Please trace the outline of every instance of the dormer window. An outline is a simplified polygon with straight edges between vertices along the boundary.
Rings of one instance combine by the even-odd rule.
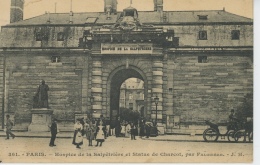
[[[129,7],[123,10],[124,15],[123,13],[123,15],[124,17],[129,16],[136,18],[138,17],[138,14],[136,9],[132,7]]]
[[[207,20],[208,19],[208,15],[198,15],[199,20]]]
[[[238,30],[232,30],[231,32],[231,36],[232,40],[239,40],[240,38],[240,31]]]

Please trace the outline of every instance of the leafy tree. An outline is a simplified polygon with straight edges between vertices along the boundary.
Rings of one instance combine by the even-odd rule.
[[[138,111],[130,110],[131,109],[121,107],[120,110],[120,119],[123,120],[124,120],[128,122],[136,122],[138,121],[140,117],[140,113]]]

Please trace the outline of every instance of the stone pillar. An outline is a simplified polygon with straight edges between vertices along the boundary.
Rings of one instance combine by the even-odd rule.
[[[153,79],[152,86],[152,99],[153,99],[151,108],[152,110],[151,119],[154,121],[156,118],[156,106],[155,104],[154,99],[156,96],[160,99],[159,100],[157,107],[157,129],[160,131],[159,134],[164,134],[164,127],[162,123],[163,100],[163,61],[161,60],[156,60],[156,58],[153,62],[152,70],[153,76],[152,74]]]
[[[163,95],[163,74],[162,69],[163,71],[163,65],[162,61],[158,60],[154,60],[153,62],[152,71],[153,75],[152,90],[152,99],[154,99],[157,95],[159,99],[159,101],[157,107],[157,122],[158,124],[161,123],[162,119],[162,112],[163,108],[162,106],[163,98],[162,93]],[[156,117],[156,106],[154,100],[152,100],[152,106],[151,104],[152,110],[152,111],[151,117],[154,121]]]
[[[99,118],[102,113],[102,64],[101,57],[92,57],[92,84],[91,93],[94,98],[94,102],[92,104],[92,117],[95,118]]]

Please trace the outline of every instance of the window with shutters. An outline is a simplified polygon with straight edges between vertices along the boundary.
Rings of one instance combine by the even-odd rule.
[[[60,63],[61,61],[61,57],[59,56],[52,56],[51,58],[51,62],[54,63]]]
[[[38,31],[35,35],[36,41],[42,41],[42,34],[39,32]]]
[[[198,63],[207,63],[207,56],[198,56]]]

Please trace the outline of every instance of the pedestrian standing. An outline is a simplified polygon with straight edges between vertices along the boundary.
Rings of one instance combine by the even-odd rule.
[[[83,127],[81,123],[80,124],[80,119],[77,119],[77,120],[74,126],[74,135],[72,144],[76,145],[76,148],[80,148],[80,145],[84,144],[83,143],[83,139],[81,131],[83,130]]]
[[[131,125],[127,122],[126,121],[126,127],[125,125],[126,130],[125,133],[125,137],[129,138],[131,134]]]
[[[146,138],[149,138],[151,130],[151,123],[150,122],[146,122],[145,125],[145,130]]]
[[[57,120],[55,119],[53,119],[52,124],[50,128],[51,132],[51,137],[49,145],[50,147],[57,146],[54,144],[56,137],[58,131],[57,130]]]
[[[6,137],[7,135],[6,140],[10,139],[9,138],[9,135],[11,135],[14,140],[15,136],[11,131],[13,126],[13,123],[10,118],[10,115],[6,115],[6,120],[7,118],[6,123]]]
[[[95,121],[94,120],[90,120],[88,126],[86,130],[87,131],[86,136],[87,140],[88,138],[89,144],[88,146],[92,146],[92,140],[94,140],[94,136],[96,131]]]
[[[115,122],[115,133],[116,137],[119,137],[121,131],[121,127],[120,120],[118,117],[117,120]]]
[[[126,126],[124,120],[121,124],[121,130],[120,134],[123,138],[125,136],[126,130]]]
[[[103,141],[104,143],[105,135],[105,131],[104,133],[105,127],[104,128],[103,123],[101,119],[97,124],[96,132],[97,132],[96,140],[97,142],[96,146],[99,146],[97,145],[102,146]],[[100,145],[99,144],[100,142]]]
[[[130,125],[131,125],[131,140],[136,140],[135,136],[137,131],[136,127],[132,121]]]
[[[105,137],[111,136],[110,135],[110,123],[109,119],[106,119],[106,133]]]
[[[145,120],[142,119],[140,122],[140,132],[139,135],[141,139],[144,135],[145,137]]]

